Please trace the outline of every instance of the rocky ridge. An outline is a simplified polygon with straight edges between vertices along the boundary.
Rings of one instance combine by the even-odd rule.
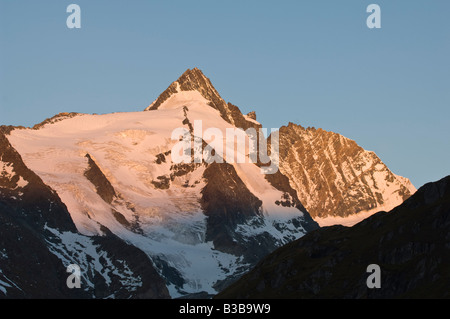
[[[380,210],[389,210],[399,205],[413,194],[416,190],[409,180],[393,174],[374,152],[365,150],[354,141],[336,133],[314,128],[303,128],[302,126],[291,123],[280,128],[280,171],[289,178],[290,184],[297,192],[298,197],[314,219],[319,220],[329,217],[339,217],[344,218],[353,215],[371,211],[373,213]]]
[[[305,236],[277,250],[265,258],[253,269],[231,286],[219,294],[219,298],[348,298],[449,298],[450,275],[448,268],[450,261],[450,175],[436,182],[426,184],[402,204],[389,212],[379,212],[352,227],[337,226],[325,227],[311,232]],[[373,263],[380,267],[380,288],[369,288],[366,283],[370,273],[366,268]]]

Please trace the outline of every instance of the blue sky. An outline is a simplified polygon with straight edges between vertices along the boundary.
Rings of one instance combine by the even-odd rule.
[[[0,0],[0,124],[31,126],[60,112],[104,113],[142,110],[188,68],[199,67],[211,80],[224,99],[239,106],[243,112],[256,111],[259,120],[266,128],[276,128],[291,122],[307,127],[312,126],[339,133],[354,140],[366,149],[375,151],[394,173],[410,178],[416,187],[449,174],[450,145],[450,0],[386,1],[371,0],[241,1],[150,1],[138,0],[128,1],[76,0],[14,1]],[[381,8],[382,29],[371,30],[366,27],[366,6],[376,2]],[[68,29],[66,8],[73,2],[81,7],[81,29]]]

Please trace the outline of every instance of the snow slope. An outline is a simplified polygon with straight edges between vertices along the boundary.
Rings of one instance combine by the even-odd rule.
[[[171,138],[173,130],[180,127],[188,128],[186,120],[193,124],[200,119],[202,124],[201,135],[209,128],[215,128],[224,132],[223,139],[217,138],[210,144],[222,143],[226,160],[230,146],[225,142],[226,129],[234,127],[222,118],[219,112],[208,105],[208,101],[198,91],[181,91],[174,94],[155,111],[91,115],[83,114],[44,125],[37,130],[30,129],[14,130],[8,138],[13,146],[18,150],[27,166],[42,178],[45,183],[56,191],[66,205],[79,232],[87,236],[102,235],[102,225],[121,238],[146,252],[167,279],[168,287],[172,297],[203,291],[216,294],[215,284],[219,281],[246,270],[248,266],[241,256],[216,250],[212,242],[206,242],[205,237],[207,219],[199,203],[205,182],[202,176],[206,165],[199,165],[187,173],[175,174],[170,152],[172,148],[178,141]],[[274,203],[284,195],[267,182],[260,169],[249,161],[233,164],[237,174],[251,192],[262,201],[261,212],[264,217],[264,224],[242,224],[236,229],[244,238],[268,232],[281,245],[306,233],[301,226],[293,226],[289,220],[303,218],[303,213],[294,207],[283,207]],[[96,187],[85,175],[88,165],[88,153],[112,186],[117,195],[111,203],[105,202],[97,192]],[[172,269],[181,280],[169,279],[164,271],[168,268]],[[156,182],[168,180],[169,185],[159,186]],[[163,161],[157,161],[160,154],[166,154]],[[248,146],[243,155],[248,159]]]

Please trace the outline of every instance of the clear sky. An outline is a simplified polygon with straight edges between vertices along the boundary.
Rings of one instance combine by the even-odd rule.
[[[306,127],[312,126],[339,133],[354,140],[366,149],[375,151],[394,173],[410,178],[416,187],[450,174],[450,1],[446,0],[326,0],[260,1],[240,0],[214,1],[208,0],[174,1],[30,0],[0,0],[0,124],[31,126],[60,112],[104,113],[142,110],[188,68],[198,67],[205,73],[225,100],[239,106],[243,112],[256,111],[258,120],[267,128],[277,128],[291,121]],[[66,8],[73,2],[81,7],[81,29],[68,29]],[[366,8],[373,2],[381,7],[381,29],[368,29]]]

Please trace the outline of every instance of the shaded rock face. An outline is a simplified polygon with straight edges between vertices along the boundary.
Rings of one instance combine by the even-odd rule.
[[[117,298],[168,298],[169,294],[164,282],[157,273],[147,255],[135,247],[126,243],[105,229],[106,236],[97,236],[89,237],[81,235],[77,230],[66,207],[55,192],[43,183],[41,179],[26,167],[20,156],[10,144],[4,135],[0,133],[0,298],[104,298],[113,296]],[[66,269],[69,264],[78,264],[81,269],[81,289],[68,289],[66,282],[69,274]],[[126,285],[127,281],[131,283],[131,287]],[[96,261],[100,266],[95,266]]]
[[[18,213],[15,207],[14,201],[10,201],[7,205],[3,199],[0,202],[0,222],[1,224],[0,249],[0,298],[87,298],[88,294],[79,289],[73,290],[68,289],[64,279],[68,277],[66,269],[59,259],[49,251],[42,230],[37,231],[33,229],[29,222],[25,219],[17,217]]]
[[[280,246],[295,239],[294,234],[286,230],[284,238],[276,237],[268,231],[259,231],[254,234],[247,234],[242,227],[257,230],[266,226],[268,230],[273,227],[283,232],[289,224],[300,231],[309,231],[318,227],[305,210],[302,217],[293,218],[285,224],[276,224],[266,220],[262,211],[262,201],[252,194],[239,177],[231,164],[225,163],[214,163],[208,165],[203,175],[206,183],[201,193],[202,197],[200,201],[203,212],[207,216],[205,241],[213,241],[214,249],[240,257],[242,266],[236,273],[223,280],[218,281],[215,285],[216,291],[221,291],[240,277],[242,273]],[[297,208],[300,209],[300,203]]]
[[[215,249],[241,257],[244,264],[255,265],[259,260],[285,243],[292,241],[295,237],[287,231],[284,238],[279,238],[266,231],[251,235],[242,230],[242,226],[257,229],[271,223],[266,220],[261,210],[262,201],[249,191],[247,187],[242,181],[231,164],[226,163],[220,164],[214,163],[208,165],[203,175],[206,183],[201,193],[202,197],[200,201],[203,212],[207,216],[206,241],[212,241]],[[291,207],[295,207],[304,213],[302,217],[293,218],[286,223],[291,224],[300,231],[311,231],[319,227],[312,219],[296,197],[292,198],[285,192],[287,198],[294,203]],[[222,283],[218,283],[219,291],[237,278],[238,276]],[[268,227],[275,227],[281,231],[285,231],[286,224],[275,224]],[[277,189],[282,190],[279,184]]]
[[[114,298],[119,299],[137,298],[140,299],[169,299],[170,297],[165,281],[162,279],[154,267],[152,262],[145,253],[136,247],[125,242],[110,232],[108,232],[108,236],[95,236],[92,241],[100,247],[100,251],[106,252],[107,255],[112,255],[113,272],[119,272],[126,271],[130,272],[127,283],[126,277],[116,278],[106,289],[103,293],[103,297],[111,296],[111,291],[114,295]],[[130,281],[138,286],[137,289],[131,288],[128,285]],[[123,268],[125,263],[127,268]]]
[[[241,254],[246,250],[245,243],[238,243],[235,239],[234,233],[235,229],[238,224],[244,223],[252,217],[260,216],[260,209],[262,202],[250,192],[242,181],[238,176],[233,166],[226,163],[220,164],[212,163],[205,171],[203,175],[207,182],[205,187],[203,188],[201,202],[203,211],[208,218],[207,220],[206,241],[213,241],[215,248],[225,252]]]
[[[89,181],[96,187],[97,194],[107,203],[111,204],[113,200],[117,196],[113,187],[96,163],[89,154],[85,154],[88,160],[88,167],[84,174]]]
[[[391,209],[400,204],[415,192],[414,186],[405,178],[393,174],[379,158],[372,152],[366,151],[353,141],[333,132],[328,132],[321,129],[306,128],[290,123],[289,125],[280,128],[280,171],[289,178],[290,184],[297,192],[299,199],[310,213],[313,218],[318,217],[339,216],[343,217],[363,211],[367,211],[375,209]]]
[[[380,212],[352,227],[334,226],[319,229],[277,250],[259,263],[256,267],[234,284],[220,294],[219,298],[450,298],[450,273],[447,268],[450,262],[450,176],[437,182],[426,184],[401,205],[388,213]],[[366,284],[369,274],[366,267],[372,263],[380,266],[381,288],[369,289]]]
[[[305,220],[304,227],[307,232],[314,230],[319,228],[319,225],[313,220],[312,216],[299,199],[296,192],[290,185],[289,178],[285,175],[284,175],[279,171],[273,174],[269,174],[265,175],[265,177],[273,187],[285,193],[284,194],[283,199],[275,203],[284,206],[292,207],[296,207],[297,209],[306,213],[304,216]]]

